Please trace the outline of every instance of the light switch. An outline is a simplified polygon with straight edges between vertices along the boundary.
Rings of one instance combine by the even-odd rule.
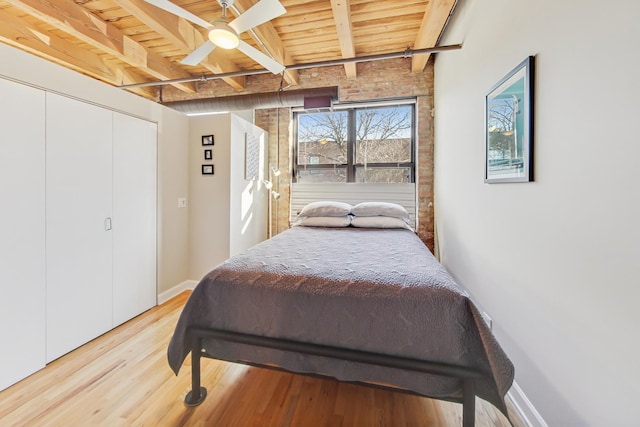
[[[187,206],[187,202],[186,198],[178,198],[178,203],[177,201],[178,207],[179,208],[185,208]]]

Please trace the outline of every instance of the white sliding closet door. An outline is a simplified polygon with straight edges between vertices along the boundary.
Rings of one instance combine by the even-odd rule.
[[[51,361],[112,328],[112,235],[109,224],[112,213],[112,111],[47,92],[46,133],[47,142],[46,157],[47,167],[46,173],[47,183],[46,196],[47,218],[46,222],[47,274],[47,361]]]
[[[113,222],[114,265],[113,270],[113,315],[114,327],[156,305],[156,166],[157,124],[118,113],[114,113],[113,120],[114,179]]]
[[[0,214],[0,308],[0,391],[45,366],[45,123],[44,119],[45,95],[43,91],[6,80],[0,79],[0,134],[0,199],[3,205]]]

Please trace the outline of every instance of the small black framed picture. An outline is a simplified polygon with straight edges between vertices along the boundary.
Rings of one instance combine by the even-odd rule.
[[[210,149],[206,149],[208,150],[204,150],[204,160],[212,160],[212,150]]]
[[[202,174],[205,175],[213,175],[214,173],[214,165],[202,165]]]
[[[205,146],[210,146],[214,145],[214,135],[203,135],[202,138],[202,145]]]

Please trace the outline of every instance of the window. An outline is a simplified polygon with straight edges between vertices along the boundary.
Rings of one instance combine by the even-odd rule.
[[[296,165],[295,174],[297,182],[359,182],[398,183],[414,181],[414,163],[415,107],[413,102],[403,103],[346,107],[327,112],[309,112],[303,111],[294,113],[295,127],[295,151]]]

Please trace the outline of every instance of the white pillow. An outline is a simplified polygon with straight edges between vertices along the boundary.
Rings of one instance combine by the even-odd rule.
[[[406,221],[410,221],[410,216],[404,207],[395,203],[383,202],[363,202],[358,204],[351,209],[351,213],[356,216],[369,217],[382,216],[402,219]]]
[[[349,214],[353,206],[347,203],[331,201],[316,201],[318,202],[313,202],[306,205],[299,214],[298,217],[341,217]]]
[[[382,216],[372,216],[368,217],[364,216],[356,216],[351,219],[351,226],[355,227],[366,228],[400,228],[407,229],[413,231],[411,227],[406,223],[404,219],[392,217]]]
[[[349,215],[339,217],[335,216],[329,216],[321,217],[323,216],[309,217],[300,217],[291,225],[296,226],[323,227],[349,227],[351,220],[351,216]]]

